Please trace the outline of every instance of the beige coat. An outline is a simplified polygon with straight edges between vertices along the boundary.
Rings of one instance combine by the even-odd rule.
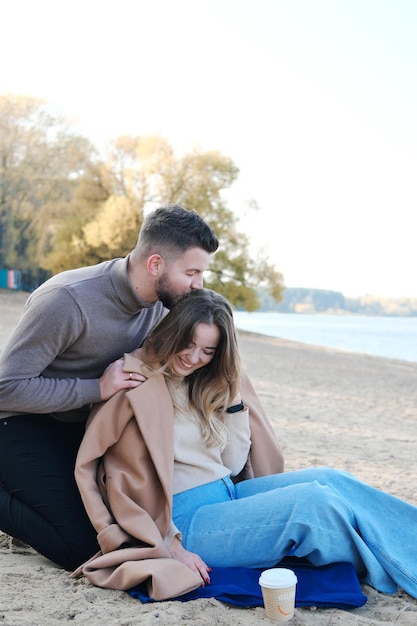
[[[142,385],[133,390],[119,392],[108,401],[99,405],[93,410],[77,458],[75,475],[86,510],[97,532],[101,551],[76,571],[73,576],[84,574],[97,586],[116,589],[128,589],[147,580],[149,596],[157,600],[178,596],[201,586],[201,578],[184,565],[171,557],[167,545],[172,508],[173,442],[173,406],[163,375],[155,373]],[[267,417],[247,376],[242,376],[241,395],[249,409],[252,444],[249,458],[254,477],[282,472],[284,468],[283,455]],[[140,349],[133,354],[125,356],[125,371],[141,371]]]

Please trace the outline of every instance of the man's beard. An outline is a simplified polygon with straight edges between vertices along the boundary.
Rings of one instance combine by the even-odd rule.
[[[180,297],[185,294],[175,291],[167,273],[165,272],[158,280],[156,284],[155,288],[158,298],[167,309],[171,309],[180,298]]]

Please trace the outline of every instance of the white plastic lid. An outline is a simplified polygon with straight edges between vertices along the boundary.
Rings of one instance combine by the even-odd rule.
[[[259,584],[264,587],[269,588],[283,588],[292,586],[297,583],[297,578],[294,572],[291,570],[283,568],[275,568],[266,570],[262,573],[259,579]]]

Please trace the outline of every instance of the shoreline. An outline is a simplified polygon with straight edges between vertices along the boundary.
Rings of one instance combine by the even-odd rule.
[[[363,480],[417,505],[417,467],[415,461],[417,446],[417,363],[354,353],[290,341],[247,331],[237,331],[243,363],[268,414],[284,452],[287,472],[309,466],[327,465],[350,471]],[[212,599],[199,600],[183,603],[170,601],[143,605],[126,593],[94,587],[84,579],[75,580],[31,549],[10,544],[5,535],[0,535],[0,623],[9,626],[53,626],[65,622],[92,626],[109,623],[128,625],[140,623],[146,626],[155,624],[195,626],[252,626],[256,624],[271,624],[263,608],[245,609],[231,607]],[[296,609],[291,625],[296,626],[382,626],[395,623],[408,626],[417,624],[417,601],[400,590],[394,595],[382,595],[366,585],[362,586],[368,601],[363,607],[349,611],[330,609]],[[14,311],[2,311],[0,296],[0,316],[2,332],[12,328],[23,302],[15,303]]]
[[[276,340],[281,345],[287,344],[297,346],[301,348],[322,350],[331,352],[349,354],[359,357],[368,357],[393,361],[397,361],[408,364],[413,364],[417,365],[417,361],[410,360],[393,357],[362,352],[318,344],[308,343],[301,341],[263,333],[251,330],[236,328],[237,334],[244,337],[247,336],[252,336],[261,340],[273,341]]]
[[[352,315],[341,316],[336,314],[316,313],[275,313],[263,312],[245,313],[238,311],[235,314],[235,323],[237,328],[242,331],[253,332],[276,338],[282,338],[292,341],[305,343],[312,346],[321,346],[344,351],[396,359],[417,363],[417,317],[374,316],[370,315],[364,316]]]

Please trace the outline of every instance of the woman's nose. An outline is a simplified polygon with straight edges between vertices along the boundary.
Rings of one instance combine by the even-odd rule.
[[[194,364],[198,362],[200,357],[200,350],[196,348],[196,349],[191,350],[188,355],[190,362]]]

